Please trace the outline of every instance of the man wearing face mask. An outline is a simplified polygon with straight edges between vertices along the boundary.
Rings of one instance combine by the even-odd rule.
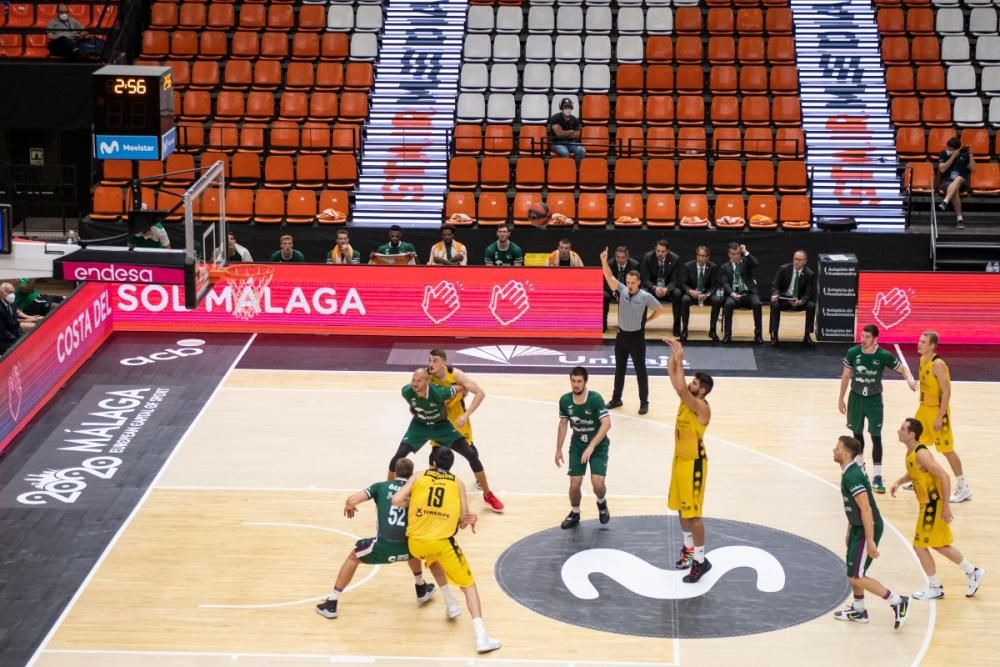
[[[573,115],[573,101],[567,97],[560,101],[560,113],[552,115],[549,121],[552,151],[561,157],[568,157],[572,154],[578,162],[585,156],[585,149],[579,142],[581,134],[581,121]]]
[[[67,5],[59,3],[57,16],[49,21],[47,27],[48,49],[53,56],[72,61],[83,59],[79,47],[79,42],[84,36],[83,27],[81,23],[69,15]]]
[[[0,305],[0,354],[5,353],[24,333],[20,325],[15,304],[16,295],[14,287],[10,282],[0,283],[0,293],[4,299]]]

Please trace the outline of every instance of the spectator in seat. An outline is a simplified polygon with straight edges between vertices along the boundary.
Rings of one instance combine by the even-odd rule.
[[[0,296],[3,300],[0,304],[0,354],[4,353],[24,335],[17,313],[15,302],[16,297],[14,286],[9,282],[3,282],[0,286]]]
[[[719,283],[723,291],[724,331],[723,343],[732,343],[732,319],[734,309],[752,309],[754,320],[754,344],[762,344],[762,305],[756,292],[757,283],[753,273],[759,261],[749,253],[746,246],[733,241],[727,248],[728,261],[719,268]]]
[[[398,225],[392,225],[389,230],[389,239],[388,243],[380,245],[377,249],[370,254],[370,263],[377,258],[378,255],[405,255],[409,256],[409,260],[408,264],[413,265],[416,263],[416,248],[410,243],[402,240],[402,228]]]
[[[581,123],[579,118],[573,115],[573,101],[567,97],[560,101],[560,113],[552,115],[549,120],[552,150],[560,157],[568,157],[572,154],[579,163],[587,152],[579,141],[581,136]]]
[[[47,315],[53,305],[63,302],[63,297],[43,294],[36,288],[34,279],[22,278],[17,282],[15,304],[19,311],[23,313],[22,321],[31,316],[42,316]]]
[[[664,239],[659,239],[653,251],[646,252],[640,264],[641,284],[643,289],[652,294],[662,303],[670,302],[672,306],[673,318],[673,336],[680,337],[680,308],[682,295],[679,280],[679,256],[670,250],[669,242]]]
[[[626,278],[629,272],[639,270],[639,263],[629,256],[629,252],[627,246],[619,246],[615,249],[614,258],[608,261],[608,265],[615,280],[621,284],[626,284]],[[607,321],[611,302],[618,304],[619,298],[618,290],[612,291],[605,280],[604,298],[603,303],[604,307],[603,312],[603,327],[602,331],[607,332]]]
[[[171,249],[170,240],[167,232],[162,222],[156,222],[144,230],[133,236],[127,237],[127,244],[130,249],[139,248],[154,248]],[[146,210],[146,206],[144,203],[141,210]]]
[[[581,257],[571,248],[571,242],[567,239],[561,239],[558,243],[558,247],[547,256],[546,263],[546,267],[584,267]]]
[[[227,232],[227,260],[229,263],[240,262],[244,262],[248,263],[253,262],[252,256],[246,248],[238,244],[234,235],[232,232]]]
[[[712,341],[718,342],[717,323],[723,300],[717,288],[717,265],[710,261],[710,251],[707,245],[699,245],[696,250],[696,259],[686,263],[679,269],[681,277],[678,281],[682,290],[681,307],[681,333],[679,339],[684,343],[688,337],[690,310],[692,303],[702,307],[707,302],[711,306],[709,335]]]
[[[455,240],[455,226],[449,223],[444,223],[441,228],[441,240],[433,245],[431,249],[428,265],[453,266],[466,266],[468,261],[468,255],[466,247],[461,243]]]
[[[349,233],[347,229],[338,229],[336,233],[335,245],[327,255],[326,264],[360,265],[361,261],[361,254],[350,245]]]
[[[78,61],[83,59],[84,55],[80,48],[81,42],[84,38],[84,25],[68,14],[68,8],[66,4],[59,4],[57,8],[58,13],[56,17],[50,20],[47,25],[48,48],[51,55],[69,61]]]
[[[516,244],[510,240],[510,227],[504,222],[498,226],[496,231],[497,241],[491,244],[485,249],[484,262],[486,266],[515,266],[519,267],[524,265],[524,257],[522,249]]]
[[[770,321],[771,347],[780,345],[778,332],[780,323],[781,310],[806,311],[806,322],[803,343],[810,347],[816,346],[811,336],[813,332],[816,308],[816,275],[806,264],[808,257],[806,251],[799,249],[793,255],[793,261],[780,267],[772,283]]]
[[[940,188],[945,192],[945,197],[939,204],[940,210],[945,211],[950,203],[956,215],[956,227],[964,230],[964,222],[961,205],[961,193],[968,190],[971,174],[976,168],[974,156],[969,146],[962,146],[960,140],[956,137],[952,137],[948,142],[945,150],[940,153],[939,158],[938,169],[941,174]]]
[[[280,249],[272,254],[270,258],[270,262],[280,262],[284,263],[293,262],[301,263],[305,262],[304,254],[299,251],[294,249],[294,240],[292,236],[287,234],[280,237]]]

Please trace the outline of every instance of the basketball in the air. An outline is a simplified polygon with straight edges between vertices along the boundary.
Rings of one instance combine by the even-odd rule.
[[[546,204],[540,202],[531,205],[528,209],[527,213],[529,222],[533,225],[539,227],[543,226],[549,222],[551,218],[550,210]]]

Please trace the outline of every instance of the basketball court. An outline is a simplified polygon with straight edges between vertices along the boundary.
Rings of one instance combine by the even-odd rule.
[[[202,352],[132,368],[120,361],[175,342],[168,334],[115,334],[66,390],[68,399],[101,385],[178,387],[163,397],[163,423],[148,432],[158,451],[111,504],[119,527],[81,571],[87,573],[67,606],[48,611],[54,624],[32,658],[36,666],[106,665],[339,664],[679,665],[776,663],[916,665],[989,664],[1000,645],[989,633],[998,612],[989,576],[976,598],[965,599],[965,576],[950,563],[938,568],[948,596],[939,602],[914,602],[905,628],[894,632],[887,604],[869,597],[870,625],[839,623],[830,615],[848,598],[842,558],[845,524],[832,448],[844,426],[836,408],[839,368],[805,364],[804,378],[717,375],[707,442],[711,464],[706,504],[707,550],[717,569],[691,594],[672,568],[681,539],[665,505],[677,400],[662,370],[651,372],[651,414],[639,418],[633,377],[626,382],[625,407],[613,412],[608,482],[611,523],[600,527],[586,481],[582,523],[574,532],[557,529],[567,510],[567,477],[553,463],[558,397],[569,389],[567,371],[488,361],[504,348],[463,341],[447,345],[453,361],[476,378],[488,395],[472,424],[492,487],[507,506],[504,515],[493,514],[474,490],[469,499],[479,518],[478,530],[459,533],[481,592],[486,626],[505,646],[493,655],[476,656],[469,613],[448,622],[440,596],[417,608],[408,568],[361,566],[333,621],[318,616],[312,608],[328,591],[354,540],[374,533],[374,507],[366,503],[352,521],[341,514],[346,496],[381,478],[410,417],[398,392],[431,344],[413,340],[394,343],[307,337],[208,335],[184,343]],[[976,564],[996,573],[997,501],[990,485],[988,406],[1000,400],[998,383],[958,381],[954,385],[953,411],[957,443],[976,497],[954,508],[956,544]],[[871,574],[899,592],[919,590],[926,582],[909,545],[917,505],[910,494],[877,497],[888,526]],[[894,440],[897,424],[915,408],[916,398],[897,380],[886,389],[886,477],[902,475],[903,446]],[[68,400],[51,404],[24,436],[27,441],[73,417]],[[608,398],[613,377],[598,368],[589,387]],[[14,449],[7,470],[31,459],[23,447]],[[711,366],[711,347],[692,345],[690,351]],[[474,479],[461,458],[454,469],[471,488]],[[109,492],[95,479],[83,495]],[[760,348],[736,348],[765,363]],[[415,458],[418,470],[427,464],[424,449]]]

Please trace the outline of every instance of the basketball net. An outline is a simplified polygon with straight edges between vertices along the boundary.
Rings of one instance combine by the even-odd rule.
[[[256,264],[242,263],[234,263],[226,267],[225,275],[232,288],[233,302],[232,316],[245,320],[249,320],[261,312],[264,294],[272,280],[274,273],[273,267]]]

